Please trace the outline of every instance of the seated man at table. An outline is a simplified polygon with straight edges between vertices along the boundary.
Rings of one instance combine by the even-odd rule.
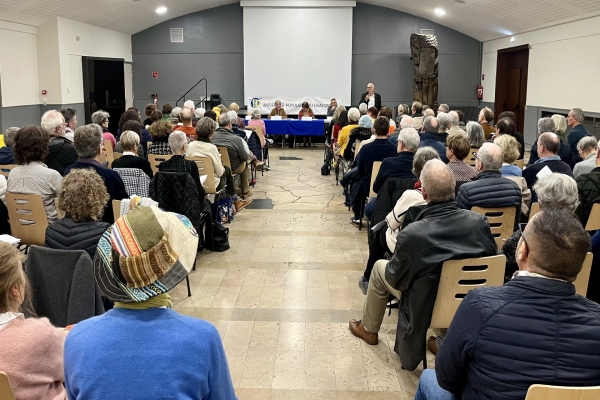
[[[276,100],[275,105],[275,106],[269,114],[268,117],[270,119],[274,116],[279,116],[283,119],[287,119],[287,115],[285,111],[282,107],[282,103],[280,100]]]

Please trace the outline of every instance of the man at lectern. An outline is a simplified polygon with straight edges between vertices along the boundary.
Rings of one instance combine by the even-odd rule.
[[[362,94],[361,98],[359,102],[359,105],[363,103],[367,104],[368,108],[375,107],[378,109],[381,109],[381,96],[375,92],[374,83],[368,83],[367,88],[367,92]]]

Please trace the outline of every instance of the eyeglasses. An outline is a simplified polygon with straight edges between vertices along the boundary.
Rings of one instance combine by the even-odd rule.
[[[475,159],[478,160],[479,160],[477,156],[479,154],[477,152],[473,152],[472,154]]]
[[[519,223],[519,231],[523,240],[523,241],[527,247],[527,248],[529,247],[527,242],[526,240],[523,232],[525,227],[526,227],[527,223]]]

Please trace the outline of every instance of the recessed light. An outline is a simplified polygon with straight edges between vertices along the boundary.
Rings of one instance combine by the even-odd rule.
[[[167,10],[168,9],[164,6],[161,6],[156,9],[156,13],[161,14],[165,13]]]
[[[515,42],[515,37],[511,37],[510,40],[510,42]]]
[[[443,9],[437,8],[433,11],[436,13],[436,14],[441,16],[446,14],[446,13]]]

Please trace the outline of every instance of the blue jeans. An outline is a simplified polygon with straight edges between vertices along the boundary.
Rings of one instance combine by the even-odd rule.
[[[422,374],[420,378],[419,383],[415,395],[414,400],[456,400],[453,394],[441,388],[438,384],[436,374],[434,369],[426,369]]]

